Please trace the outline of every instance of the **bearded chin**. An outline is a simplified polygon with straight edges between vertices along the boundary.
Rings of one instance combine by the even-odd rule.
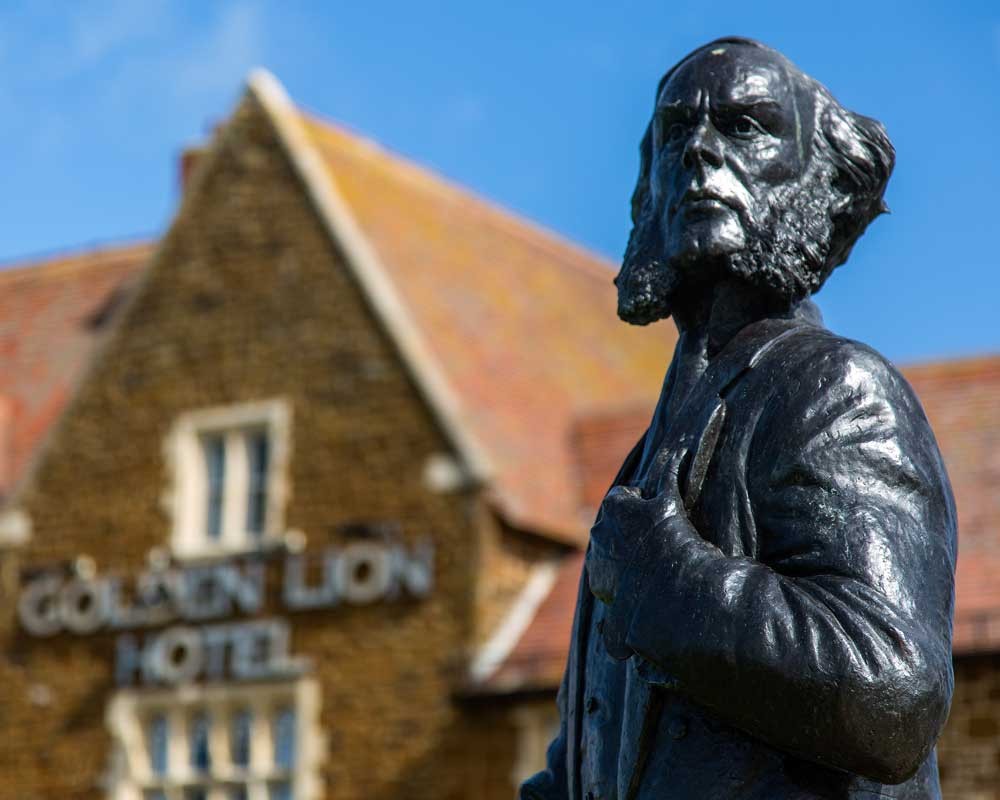
[[[629,324],[647,325],[670,316],[681,287],[681,275],[666,256],[662,238],[655,214],[647,211],[636,221],[629,238],[621,269],[615,280],[618,291],[618,317]]]
[[[703,281],[696,286],[684,277],[698,271],[702,275],[728,276],[747,284],[749,289],[762,296],[774,307],[789,307],[820,288],[832,269],[829,259],[834,228],[829,212],[833,199],[829,176],[823,170],[815,169],[800,183],[775,192],[759,215],[740,215],[745,234],[745,246],[738,251],[721,256],[718,268],[693,271],[665,248],[656,212],[644,211],[633,227],[620,272],[615,280],[618,291],[618,315],[625,322],[642,326],[669,317],[691,292],[704,291],[707,284]]]

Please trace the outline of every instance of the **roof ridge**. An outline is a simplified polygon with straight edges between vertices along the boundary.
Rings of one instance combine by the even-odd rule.
[[[306,121],[276,78],[267,70],[257,69],[252,72],[247,83],[247,92],[262,108],[330,239],[343,253],[345,266],[353,273],[371,309],[396,348],[402,363],[410,374],[446,438],[464,463],[467,478],[474,484],[489,482],[493,474],[493,466],[473,431],[459,396],[410,313],[374,247],[356,220],[333,175],[325,167],[316,140],[307,129]]]
[[[146,239],[127,242],[100,244],[89,249],[77,249],[55,250],[43,255],[39,254],[22,259],[6,261],[0,261],[0,282],[14,281],[24,277],[55,278],[60,277],[66,273],[90,267],[108,267],[110,259],[151,254],[155,248],[157,240]]]
[[[614,263],[610,258],[592,251],[531,219],[521,212],[504,206],[494,199],[471,190],[431,167],[417,162],[358,131],[353,130],[320,114],[295,106],[299,113],[310,124],[324,128],[345,140],[360,154],[386,167],[391,166],[394,173],[423,189],[470,203],[493,224],[516,236],[522,241],[544,249],[572,268],[597,279],[606,280],[609,274],[598,264],[605,263],[610,273],[614,271]]]

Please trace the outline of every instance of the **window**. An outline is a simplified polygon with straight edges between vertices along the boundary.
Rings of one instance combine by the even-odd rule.
[[[281,537],[286,490],[290,415],[284,401],[266,401],[190,412],[179,418],[168,437],[166,451],[172,474],[172,485],[168,497],[173,519],[172,546],[178,557],[199,557],[243,552],[261,547]]]
[[[108,800],[311,800],[319,797],[318,768],[322,745],[318,722],[318,688],[314,682],[303,680],[288,684],[200,687],[191,686],[168,692],[123,691],[112,700],[108,715],[114,746]]]

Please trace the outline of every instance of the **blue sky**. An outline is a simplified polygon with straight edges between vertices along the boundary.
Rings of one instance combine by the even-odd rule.
[[[104,242],[155,236],[166,227],[177,201],[176,156],[185,143],[199,139],[232,109],[248,69],[261,64],[274,72],[299,104],[343,124],[616,261],[628,236],[628,200],[637,167],[637,148],[659,74],[693,47],[719,35],[749,35],[777,47],[829,87],[848,107],[883,120],[897,148],[897,167],[887,195],[893,214],[877,221],[818,298],[830,326],[903,362],[999,351],[1000,212],[1000,5],[990,0],[954,2],[756,2],[717,0],[670,2],[369,2],[182,2],[110,0],[76,4],[49,2],[6,4],[0,10],[0,107],[0,140],[6,157],[0,254],[2,262]]]

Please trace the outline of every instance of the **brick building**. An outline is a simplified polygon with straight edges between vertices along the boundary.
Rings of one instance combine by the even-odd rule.
[[[554,694],[563,669],[586,529],[607,482],[648,419],[675,337],[669,324],[634,330],[615,319],[611,265],[293,106],[272,77],[258,73],[232,116],[185,166],[185,189],[176,218],[162,240],[17,266],[0,272],[0,636],[0,710],[8,734],[0,745],[0,799],[109,798],[113,800],[280,800],[284,798],[510,798],[515,782],[538,767],[555,721]],[[962,535],[954,713],[939,750],[947,797],[1000,798],[1000,581],[999,502],[990,490],[1000,475],[1000,357],[916,367],[908,371],[938,432],[958,494]]]

